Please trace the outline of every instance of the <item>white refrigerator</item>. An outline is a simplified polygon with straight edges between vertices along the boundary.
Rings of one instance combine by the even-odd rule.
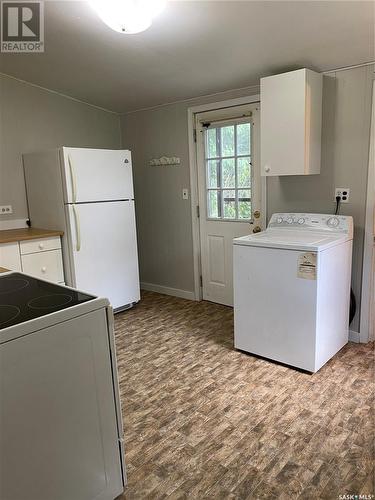
[[[66,284],[109,299],[115,311],[120,311],[139,301],[140,295],[133,183],[131,153],[127,150],[107,150],[63,147],[58,149],[23,155],[27,200],[31,226],[64,231],[63,246],[64,271]]]

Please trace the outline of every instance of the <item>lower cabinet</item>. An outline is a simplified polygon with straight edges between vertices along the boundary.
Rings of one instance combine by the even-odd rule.
[[[58,283],[60,283],[64,281],[61,250],[53,250],[32,254],[22,255],[21,257],[22,269],[25,273],[39,278]]]
[[[5,243],[0,245],[0,266],[11,270],[18,271],[22,271],[21,263],[21,259],[19,247],[19,243],[17,242],[11,243]]]
[[[1,244],[0,247],[0,266],[15,271],[21,271],[32,276],[56,283],[64,283],[64,278],[62,256],[61,245],[61,241],[59,237],[43,238],[42,239]]]

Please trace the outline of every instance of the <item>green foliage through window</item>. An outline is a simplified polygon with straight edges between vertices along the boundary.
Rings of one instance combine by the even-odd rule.
[[[251,214],[251,123],[239,123],[217,127],[211,127],[206,130],[205,138],[206,142],[206,176],[208,217],[216,219],[250,220]]]

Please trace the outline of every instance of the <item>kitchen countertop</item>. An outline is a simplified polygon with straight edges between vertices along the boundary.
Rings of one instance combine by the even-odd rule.
[[[21,229],[0,230],[0,244],[4,243],[8,243],[27,240],[60,236],[64,235],[63,231],[55,230],[51,230],[36,228],[19,228]]]

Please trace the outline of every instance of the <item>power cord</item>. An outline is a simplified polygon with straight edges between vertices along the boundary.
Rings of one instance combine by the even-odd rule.
[[[340,210],[341,200],[341,196],[336,196],[336,206],[335,215],[338,215]]]
[[[351,324],[353,320],[356,313],[356,299],[352,288],[351,287],[350,294],[350,300],[349,321],[349,325]],[[341,196],[336,196],[336,206],[335,215],[338,215],[340,210],[341,200]]]

